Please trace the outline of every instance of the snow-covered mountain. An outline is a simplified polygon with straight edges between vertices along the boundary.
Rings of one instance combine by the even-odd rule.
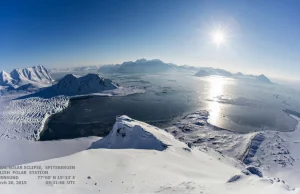
[[[30,84],[31,88],[34,87],[39,88],[49,86],[53,81],[47,69],[43,66],[39,65],[40,66],[35,66],[30,68],[18,69],[14,69],[11,73],[7,73],[3,71],[1,72],[0,73],[0,86],[5,87],[6,87],[6,89],[12,88],[10,89],[21,89],[20,87],[26,85]]]
[[[93,74],[91,73],[81,77],[77,77],[73,74],[69,74],[65,76],[56,84],[52,86],[46,88],[34,94],[22,97],[22,98],[33,97],[47,97],[45,98],[52,97],[62,95],[68,96],[85,95],[96,93],[99,93],[108,90],[113,90],[119,88],[118,84],[114,83],[110,79],[106,79],[101,77],[97,74]]]
[[[37,83],[48,84],[52,82],[53,81],[47,69],[43,66],[39,65],[40,66],[35,66],[30,68],[18,69],[14,69],[10,74],[11,77],[14,81],[16,85],[22,85],[25,83],[35,82]]]
[[[3,71],[1,72],[0,73],[0,85],[3,86],[9,86],[13,85],[13,78],[9,75],[11,74],[9,74],[4,71]]]
[[[110,80],[109,79],[105,79],[96,74],[88,74],[82,77],[76,78],[73,74],[69,74],[62,78],[56,85],[52,86],[54,87],[58,94],[67,95],[76,95],[94,93],[100,92],[104,90],[109,90],[116,89],[118,86]]]

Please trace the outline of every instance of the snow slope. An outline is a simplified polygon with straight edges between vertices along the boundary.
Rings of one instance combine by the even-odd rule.
[[[266,130],[264,131],[249,133],[238,133],[220,129],[210,125],[207,121],[209,116],[208,111],[198,111],[185,116],[184,118],[165,130],[173,135],[178,139],[186,143],[191,147],[198,147],[202,149],[211,148],[220,153],[244,162],[246,165],[259,167],[263,173],[272,177],[276,177],[276,181],[285,181],[292,187],[300,188],[300,156],[299,152],[300,148],[300,118],[293,116],[291,116],[297,120],[298,124],[293,132],[279,132]]]
[[[19,175],[21,180],[27,180],[27,184],[23,185],[0,185],[1,192],[8,194],[22,193],[26,194],[39,193],[63,193],[67,194],[80,193],[114,193],[118,194],[127,193],[195,193],[212,194],[216,193],[229,194],[252,193],[271,194],[300,193],[299,189],[291,190],[287,184],[280,182],[276,182],[269,178],[256,176],[247,171],[242,164],[221,156],[214,152],[206,152],[196,149],[190,149],[183,143],[178,141],[173,137],[162,130],[142,122],[131,119],[125,116],[122,116],[118,118],[111,134],[103,139],[96,141],[93,148],[72,155],[54,159],[26,164],[28,166],[41,166],[43,167],[56,165],[74,166],[75,170],[49,170],[49,176],[71,176],[75,184],[64,184],[60,185],[54,184],[45,185],[46,179],[37,179],[37,176],[29,175]],[[104,141],[104,145],[108,142],[123,149],[112,149],[101,146]],[[162,150],[157,150],[157,145],[162,142],[169,145]],[[122,133],[126,134],[125,138],[120,138],[118,132],[119,128],[123,128]],[[148,138],[147,149],[144,149],[145,143],[142,138]],[[112,141],[117,137],[119,141]],[[130,145],[131,149],[127,148],[126,145]]]
[[[109,79],[105,79],[96,74],[88,74],[82,77],[78,78],[71,74],[68,74],[57,83],[53,88],[56,90],[57,94],[66,95],[76,95],[94,93],[100,92],[104,90],[109,90],[116,89],[118,86],[110,80]]]
[[[47,69],[43,66],[39,65],[40,66],[34,66],[30,68],[18,69],[14,69],[10,74],[11,77],[14,81],[16,85],[22,85],[25,83],[35,82],[44,84],[48,84],[52,82],[53,81]]]
[[[222,154],[238,159],[242,159],[252,139],[258,133],[239,133],[218,128],[209,124],[208,121],[209,115],[208,111],[202,110],[204,111],[198,111],[188,114],[184,118],[177,122],[172,126],[165,129],[165,130],[173,135],[178,139],[186,143],[191,147],[199,147],[203,149],[207,148],[211,148],[217,151]]]
[[[4,71],[3,71],[1,72],[0,73],[0,85],[3,86],[9,86],[13,85],[13,78],[9,75],[11,74],[9,74]]]
[[[1,72],[0,73],[0,85],[1,95],[6,94],[16,93],[22,91],[26,91],[30,92],[37,91],[41,88],[51,85],[54,80],[51,77],[47,69],[43,66],[33,66],[35,67],[20,69],[14,69],[11,73],[7,73],[3,71]]]
[[[253,165],[259,166],[265,173],[271,176],[278,177],[279,179],[287,181],[291,186],[300,188],[300,152],[299,154],[300,146],[300,118],[293,116],[298,122],[298,124],[293,132],[280,132],[266,131],[264,134],[264,140],[259,147],[253,158]]]

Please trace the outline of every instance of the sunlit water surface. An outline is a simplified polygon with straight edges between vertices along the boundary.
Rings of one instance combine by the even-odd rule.
[[[82,99],[72,100],[69,107],[62,112],[51,117],[46,126],[44,131],[41,136],[41,140],[69,138],[92,135],[105,135],[110,131],[117,115],[121,115],[125,114],[131,117],[163,128],[171,125],[186,114],[198,110],[206,110],[210,112],[209,123],[217,127],[239,132],[244,132],[264,130],[290,131],[294,129],[297,122],[282,110],[288,109],[300,112],[300,93],[277,84],[263,84],[248,80],[239,80],[230,78],[215,76],[201,78],[186,74],[172,74],[147,75],[123,75],[117,74],[105,76],[122,85],[133,85],[143,88],[147,91],[142,94],[138,94],[122,97],[95,97]]]

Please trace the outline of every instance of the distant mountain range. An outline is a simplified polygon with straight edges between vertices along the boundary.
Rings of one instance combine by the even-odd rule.
[[[89,71],[93,70],[100,73],[153,73],[176,72],[183,72],[181,71],[198,72],[194,75],[200,77],[216,75],[228,77],[233,77],[243,79],[247,79],[254,80],[259,82],[268,83],[273,83],[264,75],[257,75],[259,76],[251,75],[245,75],[240,72],[234,74],[230,72],[223,69],[208,67],[199,67],[184,65],[180,66],[170,63],[166,63],[158,59],[149,60],[143,59],[138,60],[125,62],[121,64],[109,65],[104,65],[99,67],[95,66],[78,67],[72,68],[67,68],[71,72],[78,72]],[[55,71],[59,71],[57,68]]]
[[[162,61],[158,59],[149,60],[143,59],[139,59],[134,62],[132,61],[125,62],[121,64],[111,65],[107,65],[101,66],[98,70],[98,72],[105,73],[155,73],[173,71],[178,67],[174,64],[170,63],[165,63]]]
[[[200,68],[200,69],[195,75],[199,77],[209,76],[213,75],[226,76],[232,76],[233,74],[223,69],[207,68]]]
[[[5,90],[34,90],[42,87],[46,87],[52,84],[53,80],[50,75],[48,70],[43,66],[39,65],[40,66],[34,66],[30,68],[18,69],[14,69],[12,72],[8,73],[4,71],[0,72],[0,89]]]
[[[228,77],[232,77],[242,79],[248,79],[253,80],[264,83],[270,84],[272,83],[266,76],[262,74],[257,76],[255,75],[245,75],[240,72],[236,73],[237,74],[232,74],[232,73],[222,69],[206,68],[201,68],[195,75],[195,76],[202,77],[215,75]]]
[[[140,60],[126,62],[114,65],[94,66],[88,66],[59,69],[51,69],[51,72],[72,72],[85,73],[89,72],[108,73],[153,73],[176,72],[181,72],[185,71],[194,72],[196,76],[200,77],[216,75],[220,76],[231,77],[242,79],[249,79],[268,84],[273,83],[264,75],[257,76],[253,75],[245,75],[240,72],[232,75],[232,73],[223,69],[207,67],[197,67],[185,65],[180,66],[170,63],[166,63],[158,59],[149,60],[143,59],[138,59]],[[9,73],[2,71],[0,74],[0,91],[25,91],[32,92],[37,91],[41,88],[47,87],[53,85],[53,80],[48,70],[43,66],[33,66],[35,67],[20,69],[15,69]],[[51,88],[55,88],[55,92],[59,94],[64,94],[68,95],[77,94],[82,94],[101,91],[106,87],[110,88],[114,85],[110,80],[104,79],[95,74],[89,74],[86,76],[78,78],[73,75],[67,75],[56,85]],[[98,81],[98,85],[94,84]]]
[[[58,72],[71,72],[86,71],[94,71],[99,69],[99,66],[95,65],[90,65],[88,66],[84,66],[74,67],[58,68],[53,68],[49,69],[50,74],[51,73]]]
[[[62,68],[54,68],[49,70],[53,73],[56,72],[80,72],[84,71],[89,72],[93,72],[91,71],[102,73],[157,73],[161,72],[174,71],[178,66],[174,64],[170,63],[165,63],[162,61],[158,59],[149,60],[143,59],[139,59],[135,61],[130,61],[124,62],[121,64],[111,64],[99,66],[94,65],[78,67]]]

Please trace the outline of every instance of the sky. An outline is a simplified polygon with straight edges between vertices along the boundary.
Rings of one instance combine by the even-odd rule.
[[[48,68],[121,63],[125,61],[134,61],[139,58],[158,59],[179,65],[208,66],[223,68],[233,72],[239,71],[256,74],[263,73],[277,78],[300,79],[300,0],[294,0],[164,0],[68,0],[34,0],[0,0],[0,70],[10,70],[17,67],[21,68],[36,65],[44,65]],[[212,34],[217,31],[221,31],[224,36],[224,41],[220,46],[213,43],[211,39]]]

